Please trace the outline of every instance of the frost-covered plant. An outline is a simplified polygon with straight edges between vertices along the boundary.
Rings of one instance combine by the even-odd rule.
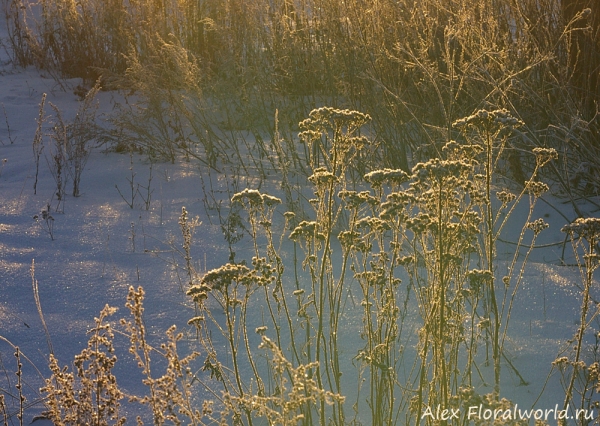
[[[50,212],[50,204],[48,203],[46,207],[42,209],[39,215],[34,215],[33,218],[35,220],[39,223],[43,223],[44,230],[46,231],[52,240],[54,240],[54,218]]]
[[[537,199],[549,189],[546,184],[537,181],[540,169],[557,156],[556,150],[549,148],[536,148],[532,151],[537,161],[530,178],[525,184],[524,188],[517,197],[503,189],[494,195],[501,203],[499,208],[493,203],[494,177],[502,160],[509,139],[514,129],[523,126],[522,122],[505,109],[491,111],[479,110],[472,115],[454,122],[453,126],[459,130],[467,145],[451,141],[445,148],[447,155],[471,161],[474,166],[472,183],[468,186],[474,209],[481,218],[480,235],[478,239],[477,250],[480,261],[486,271],[496,271],[496,243],[518,203],[525,194],[529,194],[530,205],[525,224],[519,236],[517,248],[522,246],[526,230],[532,230],[534,234],[518,274],[514,276],[520,249],[516,250],[507,272],[503,278],[504,288],[501,295],[496,294],[496,285],[492,284],[484,287],[485,315],[490,321],[490,326],[487,330],[491,341],[494,364],[495,390],[499,394],[500,366],[503,348],[514,298],[521,281],[527,259],[538,235],[546,226],[541,218],[532,223],[533,208]],[[510,292],[511,279],[515,283]]]
[[[55,194],[57,202],[56,211],[64,212],[64,207],[67,181],[68,177],[68,155],[67,151],[68,141],[68,132],[67,125],[63,119],[60,111],[56,105],[49,103],[54,111],[55,115],[51,120],[52,130],[48,135],[51,141],[46,156],[46,160],[51,174],[55,182],[56,188]]]
[[[196,275],[196,272],[192,263],[191,249],[192,247],[192,240],[195,229],[200,223],[197,217],[191,219],[188,217],[188,213],[185,207],[182,207],[182,212],[179,220],[179,224],[183,238],[182,249],[182,255],[185,261],[185,269],[188,280],[189,287],[193,284],[193,280]]]
[[[417,164],[410,172],[391,169],[374,170],[363,176],[372,189],[355,189],[360,184],[352,179],[353,165],[370,142],[358,132],[370,117],[355,111],[318,108],[302,123],[300,136],[307,146],[314,198],[309,201],[314,213],[302,221],[291,211],[283,215],[294,250],[293,277],[287,278],[282,245],[275,245],[273,216],[280,199],[248,188],[233,195],[232,201],[245,211],[253,243],[252,264],[231,262],[207,273],[187,291],[199,307],[199,315],[190,321],[195,324],[207,354],[205,369],[223,383],[233,420],[250,423],[258,415],[283,421],[267,391],[280,385],[276,366],[264,363],[252,348],[247,312],[250,300],[266,312],[255,331],[265,337],[289,360],[284,376],[291,381],[297,367],[311,365],[308,374],[319,391],[343,396],[351,383],[358,382],[354,413],[338,398],[329,406],[323,398],[298,407],[302,424],[342,424],[354,421],[387,426],[403,420],[408,424],[434,423],[422,415],[425,406],[460,404],[459,386],[471,388],[479,384],[478,371],[484,369],[487,356],[479,353],[481,344],[490,349],[495,388],[487,397],[491,406],[504,407],[507,403],[499,398],[500,363],[513,301],[523,273],[522,265],[515,278],[517,253],[502,281],[496,279],[496,242],[516,204],[529,193],[530,210],[518,242],[521,247],[527,231],[533,231],[526,259],[537,236],[548,224],[531,218],[534,203],[547,187],[537,181],[537,170],[555,156],[552,150],[536,150],[536,171],[519,196],[504,190],[497,191],[494,175],[511,129],[520,123],[505,111],[480,112],[457,125],[464,130],[465,143],[449,141],[443,149],[444,157]],[[350,305],[361,308],[360,343],[342,341],[345,315],[356,315]],[[416,338],[402,330],[414,295],[420,323]],[[218,330],[227,341],[227,364],[222,357],[209,330]],[[357,371],[348,371],[341,356],[350,350]],[[224,314],[218,317],[213,308],[215,300]],[[250,367],[244,375],[242,364]]]
[[[123,193],[116,183],[115,188],[121,197],[132,210],[137,206],[136,200],[139,195],[142,200],[142,207],[148,211],[151,205],[152,195],[154,191],[152,187],[153,173],[153,162],[150,163],[149,168],[148,180],[146,186],[143,185],[136,180],[137,173],[134,166],[134,155],[133,151],[134,147],[130,145],[129,148],[129,166],[130,176],[126,177],[128,189],[123,191]]]
[[[243,207],[249,224],[248,230],[253,240],[253,253],[251,265],[231,262],[206,274],[187,291],[199,307],[199,316],[193,319],[208,355],[204,367],[223,383],[226,392],[238,402],[252,397],[248,389],[255,388],[259,396],[264,396],[267,388],[275,385],[266,378],[273,377],[272,366],[261,364],[270,372],[263,375],[258,365],[259,358],[252,347],[247,322],[247,311],[250,301],[262,294],[265,312],[261,332],[271,330],[274,344],[281,349],[287,346],[294,368],[304,365],[311,366],[309,375],[319,392],[341,393],[342,387],[337,335],[340,329],[343,301],[347,291],[344,278],[333,276],[332,244],[334,240],[333,230],[341,211],[336,193],[346,187],[348,167],[368,141],[359,134],[359,128],[370,119],[367,115],[354,111],[321,108],[312,112],[308,119],[302,122],[300,136],[307,144],[310,155],[309,163],[313,170],[309,180],[315,187],[315,221],[298,223],[289,235],[305,253],[303,266],[308,272],[307,280],[296,276],[293,294],[286,290],[281,247],[277,245],[272,230],[274,209],[281,203],[280,199],[248,188],[233,195],[232,204]],[[303,402],[298,409],[302,416],[304,424],[325,423],[330,415],[335,423],[345,423],[342,399],[334,399],[332,407],[326,409],[327,401],[323,398],[311,398]],[[219,330],[226,340],[232,371],[223,368],[220,355],[210,337],[212,329]],[[252,424],[253,411],[249,405],[239,414]],[[216,315],[207,299],[217,301],[225,317]],[[285,213],[286,222],[295,223],[295,214]],[[240,367],[242,361],[249,366],[249,373],[244,375]],[[284,372],[290,380],[293,375],[291,364]],[[250,378],[252,385],[246,383]]]
[[[146,395],[126,395],[119,386],[113,371],[117,361],[118,347],[114,347],[114,335],[117,330],[106,320],[118,310],[107,305],[94,321],[87,347],[75,357],[73,373],[67,367],[61,368],[52,354],[49,363],[51,374],[40,391],[44,393],[49,417],[55,425],[91,425],[104,426],[125,424],[126,419],[121,413],[122,400],[127,396],[130,402],[137,402],[150,407],[153,425],[186,423],[192,425],[216,424],[217,420],[212,418],[213,402],[208,400],[199,401],[193,384],[201,381],[192,369],[192,364],[199,354],[193,350],[183,357],[178,354],[178,343],[184,336],[173,326],[166,331],[167,341],[156,348],[149,344],[143,312],[144,290],[140,287],[136,289],[130,286],[126,304],[132,319],[121,318],[120,323],[122,329],[117,331],[128,338],[130,343],[129,352],[138,364],[144,377],[142,381],[148,390]],[[163,375],[155,376],[159,365],[165,365]],[[143,425],[143,420],[138,416],[137,425]],[[153,363],[152,356],[159,358]]]
[[[149,394],[142,396],[135,396],[133,400],[149,406],[152,412],[154,425],[161,425],[167,422],[181,424],[184,420],[193,425],[204,424],[202,418],[211,414],[210,402],[204,401],[202,411],[196,406],[192,384],[197,378],[191,369],[190,365],[200,354],[194,351],[183,357],[179,357],[177,345],[184,335],[173,326],[166,331],[167,342],[160,345],[160,351],[152,347],[149,343],[143,314],[144,310],[143,303],[145,293],[142,287],[135,289],[130,286],[126,306],[131,314],[132,320],[122,319],[120,323],[124,327],[131,344],[129,351],[135,358],[144,376],[143,383],[149,389]],[[167,363],[165,373],[158,378],[154,377],[155,367],[151,356],[151,352],[157,352]],[[138,419],[138,425],[142,420]]]
[[[37,194],[37,187],[39,172],[39,166],[41,154],[44,147],[43,142],[43,124],[46,118],[45,117],[44,109],[46,98],[46,94],[44,93],[40,102],[38,116],[36,120],[37,125],[36,130],[33,141],[33,153],[36,167],[34,183],[33,190],[34,188],[34,194]]]
[[[91,153],[91,149],[90,142],[94,140],[99,134],[99,128],[95,121],[98,106],[96,102],[96,96],[100,89],[100,80],[98,80],[92,89],[87,92],[79,106],[73,122],[67,124],[66,129],[67,136],[66,143],[66,149],[68,170],[73,182],[73,188],[72,195],[77,198],[80,194],[80,188],[81,176]]]
[[[48,118],[44,111],[46,99],[46,93],[42,97],[38,114],[36,131],[33,142],[33,150],[36,169],[34,184],[34,193],[36,193],[39,173],[39,161],[45,145],[44,138],[49,138],[51,142],[46,153],[46,161],[56,185],[57,211],[64,205],[67,181],[69,176],[73,179],[73,188],[72,195],[76,197],[80,196],[80,182],[83,171],[91,152],[90,142],[100,135],[101,131],[95,121],[97,106],[94,102],[97,94],[100,89],[100,84],[99,82],[87,93],[84,99],[80,104],[73,122],[69,123],[65,121],[59,108],[55,104],[49,103],[55,115]],[[44,121],[50,121],[51,131],[45,134],[43,130]]]
[[[95,320],[95,325],[91,330],[87,348],[75,357],[74,372],[68,372],[67,368],[61,368],[55,358],[51,353],[49,364],[52,375],[41,390],[47,397],[48,416],[54,424],[59,426],[87,424],[94,425],[124,425],[126,420],[120,413],[121,402],[123,395],[117,384],[117,380],[112,371],[118,358],[114,353],[113,340],[114,334],[111,326],[105,320],[117,310],[107,305]]]
[[[600,311],[592,299],[590,292],[594,281],[594,274],[600,265],[600,254],[599,250],[600,234],[600,218],[579,218],[560,229],[569,237],[580,273],[582,298],[579,325],[575,335],[553,364],[553,368],[560,372],[565,390],[564,410],[571,405],[580,409],[590,408],[592,394],[600,389],[597,362],[587,365],[584,355],[585,333],[589,330],[592,320],[597,317]],[[579,401],[575,401],[576,395],[579,395]]]
[[[270,369],[273,373],[273,392],[270,396],[259,393],[241,397],[229,394],[224,395],[224,409],[221,413],[221,421],[228,425],[229,418],[236,419],[241,418],[241,412],[249,407],[256,416],[266,418],[269,425],[278,426],[289,426],[307,423],[303,409],[306,405],[314,404],[321,400],[330,405],[336,400],[343,401],[343,397],[320,388],[311,372],[317,367],[316,363],[294,366],[284,355],[278,345],[263,334],[259,348],[267,351],[271,358],[269,363]]]

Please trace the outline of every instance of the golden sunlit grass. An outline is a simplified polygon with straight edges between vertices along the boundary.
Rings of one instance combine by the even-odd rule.
[[[277,110],[279,130],[286,139],[299,121],[320,104],[354,107],[373,116],[373,128],[382,140],[377,159],[383,165],[408,169],[415,159],[426,159],[437,152],[451,132],[451,123],[481,107],[509,108],[534,130],[527,142],[515,143],[511,173],[518,182],[523,175],[517,164],[522,159],[519,150],[527,145],[559,145],[575,115],[588,122],[595,114],[587,99],[598,91],[590,85],[594,80],[576,76],[591,70],[590,49],[598,49],[586,26],[595,25],[597,12],[590,13],[584,0],[557,2],[553,0],[421,0],[380,1],[296,0],[257,1],[227,0],[180,0],[132,2],[93,0],[75,3],[68,0],[52,0],[41,3],[6,0],[14,58],[23,65],[32,64],[53,72],[56,77],[82,77],[90,87],[101,74],[104,87],[119,87],[141,95],[141,109],[122,114],[116,125],[146,150],[173,160],[174,151],[190,151],[195,144],[204,150],[203,160],[214,167],[216,157],[231,160],[232,154],[224,154],[220,148],[234,149],[235,139],[225,142],[226,134],[213,134],[215,123],[223,129],[243,128],[272,135]],[[575,134],[588,146],[585,131]],[[569,149],[568,156],[581,155]],[[169,123],[160,117],[171,116]]]

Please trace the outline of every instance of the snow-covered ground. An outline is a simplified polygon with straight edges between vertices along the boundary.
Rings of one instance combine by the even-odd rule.
[[[34,220],[48,204],[56,206],[55,184],[42,151],[37,195],[33,191],[35,168],[32,146],[42,93],[61,110],[66,121],[73,119],[79,100],[72,90],[64,91],[42,71],[13,68],[2,55],[0,73],[0,103],[6,112],[0,112],[0,335],[17,346],[43,374],[47,376],[48,344],[33,294],[31,268],[34,261],[41,305],[55,354],[61,365],[68,365],[87,343],[86,333],[105,304],[121,307],[121,316],[129,285],[144,286],[146,293],[146,321],[154,339],[159,339],[170,325],[176,324],[182,329],[194,311],[182,290],[174,263],[182,261],[173,248],[181,245],[178,219],[184,205],[192,217],[198,215],[202,223],[196,230],[193,252],[199,270],[214,269],[227,261],[228,251],[218,224],[206,214],[198,163],[153,163],[151,184],[152,198],[147,211],[139,194],[132,210],[116,189],[116,185],[125,196],[132,175],[129,155],[94,149],[82,175],[80,197],[67,196],[63,213],[53,213],[53,241],[43,220]],[[535,406],[544,409],[563,404],[564,394],[555,377],[545,384],[552,362],[578,326],[580,305],[579,274],[574,268],[560,265],[562,245],[555,245],[538,251],[529,265],[511,317],[507,355],[526,383],[517,376],[508,364],[503,365],[503,395],[523,407],[530,407],[545,389]],[[558,231],[565,223],[564,218],[547,205],[540,204],[535,216],[545,216],[552,228],[540,237],[539,243],[563,242],[564,235]],[[0,341],[0,391],[11,390],[8,381],[15,383],[13,350],[6,342]],[[125,359],[116,369],[122,388],[134,393],[141,388],[140,377],[134,363]],[[136,184],[148,186],[151,165],[143,155],[133,155],[133,168]],[[34,402],[42,380],[29,363],[24,362],[24,377],[29,402]],[[99,115],[110,112],[120,95],[108,92],[99,92]],[[26,410],[26,424],[44,409],[38,402]],[[552,198],[547,199],[572,220],[576,218],[567,206]],[[570,247],[566,247],[565,261],[573,263]],[[8,397],[9,410],[17,408],[14,398]],[[66,81],[66,86],[73,89],[80,81]],[[218,184],[220,176],[213,172],[213,180]],[[509,253],[513,246],[507,245],[503,248]]]

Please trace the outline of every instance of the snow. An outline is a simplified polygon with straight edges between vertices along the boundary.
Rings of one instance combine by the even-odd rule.
[[[202,223],[196,230],[193,252],[199,270],[214,269],[227,261],[228,251],[219,226],[207,213],[199,178],[199,165],[183,162],[154,164],[150,208],[146,211],[139,197],[132,210],[118,193],[115,184],[126,195],[131,176],[129,155],[105,151],[100,147],[93,151],[82,176],[80,197],[67,196],[63,213],[54,213],[53,241],[46,231],[44,223],[33,219],[47,204],[56,205],[55,186],[42,153],[37,196],[33,191],[35,168],[32,145],[42,93],[60,109],[67,121],[73,118],[79,102],[72,90],[64,91],[42,71],[13,68],[3,56],[0,77],[0,101],[6,112],[7,126],[0,110],[0,161],[6,160],[0,171],[0,335],[17,346],[47,378],[49,349],[33,295],[31,269],[34,260],[41,304],[55,354],[61,365],[69,365],[87,342],[87,331],[105,304],[122,308],[118,315],[125,315],[124,303],[129,286],[143,286],[146,292],[145,317],[154,341],[161,341],[165,330],[174,323],[183,330],[194,310],[181,288],[173,262],[182,262],[173,249],[181,245],[178,220],[184,205],[192,217],[198,216]],[[508,365],[504,365],[503,394],[523,407],[532,405],[544,389],[536,407],[551,408],[563,401],[563,392],[555,377],[545,384],[552,362],[578,327],[580,306],[579,273],[574,267],[561,266],[563,234],[558,231],[566,222],[551,206],[540,204],[534,217],[546,215],[551,227],[539,240],[539,244],[554,243],[558,244],[536,252],[527,269],[513,309],[508,336],[507,353],[527,384],[523,384]],[[141,392],[140,376],[133,361],[127,359],[116,368],[120,383],[128,392]],[[43,380],[26,361],[23,368],[28,402],[34,402]],[[150,164],[144,156],[135,154],[133,158],[135,181],[143,185],[149,184]],[[15,366],[12,347],[0,340],[0,373],[13,374]],[[117,93],[99,92],[99,114],[108,114],[119,97]],[[37,402],[26,410],[26,425],[44,410],[43,404]],[[346,337],[357,336],[352,324],[360,326],[358,319],[348,318]],[[576,217],[555,199],[547,199],[571,219]],[[567,263],[574,264],[571,249],[567,245]],[[39,426],[50,424],[49,420],[37,419],[32,424]],[[514,247],[508,244],[499,253],[511,254]],[[516,241],[515,232],[508,232],[507,240]],[[5,389],[7,379],[0,376],[0,388]],[[79,80],[65,82],[66,87],[75,87]],[[15,402],[9,398],[9,411],[16,408]],[[238,250],[248,247],[248,240],[243,240]],[[526,209],[518,213],[517,219],[527,213]],[[219,182],[220,176],[213,174],[214,181]],[[128,407],[134,415],[136,408]]]

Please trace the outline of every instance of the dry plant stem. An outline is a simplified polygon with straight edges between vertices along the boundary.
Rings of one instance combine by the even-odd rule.
[[[33,259],[32,264],[30,270],[32,281],[32,285],[34,297],[39,316],[43,326],[46,337],[48,347],[50,355],[54,355],[53,346],[51,340],[49,331],[47,326],[45,320],[42,310],[39,294],[38,282],[35,278],[35,264]]]
[[[3,424],[4,426],[8,426],[8,415],[6,407],[4,394],[0,394],[0,412],[2,415],[3,420]]]
[[[60,212],[64,212],[65,199],[68,167],[68,155],[67,151],[69,143],[68,129],[66,124],[63,119],[60,111],[56,105],[49,103],[54,111],[55,115],[52,121],[52,131],[49,135],[52,142],[49,153],[50,157],[46,156],[46,160],[56,185],[56,190],[55,194],[57,198],[57,204],[55,211]]]
[[[135,200],[136,196],[139,192],[139,183],[136,187],[135,180],[136,173],[134,170],[133,153],[133,149],[131,146],[129,151],[130,161],[130,166],[129,168],[130,172],[130,176],[125,179],[129,182],[130,192],[130,197],[126,198],[115,183],[115,187],[121,197],[127,204],[132,210],[135,205]]]
[[[38,117],[36,121],[37,123],[36,131],[34,136],[33,145],[33,152],[36,168],[34,183],[34,194],[37,194],[37,187],[39,172],[39,165],[41,153],[44,147],[43,142],[43,131],[42,127],[45,120],[45,116],[44,109],[46,99],[46,95],[44,92],[40,103]]]
[[[24,419],[23,418],[24,412],[25,398],[23,394],[23,388],[22,390],[23,385],[22,376],[22,366],[20,354],[20,351],[18,347],[16,347],[14,355],[16,359],[17,363],[17,373],[16,371],[17,378],[17,382],[15,386],[18,392],[19,402],[19,411],[17,417],[21,426],[23,426]]]
[[[186,273],[188,277],[188,285],[191,286],[196,273],[194,269],[192,264],[191,249],[192,238],[193,232],[193,226],[190,226],[188,219],[188,214],[186,209],[182,206],[182,213],[180,217],[179,222],[183,238],[183,251],[184,257],[186,264]]]
[[[493,224],[494,220],[491,202],[492,197],[491,188],[493,155],[492,150],[493,144],[492,137],[488,131],[486,134],[486,199],[487,205],[485,218],[487,227],[487,251],[486,255],[487,271],[495,271],[493,262],[495,246]],[[494,319],[493,346],[494,372],[494,391],[498,396],[500,391],[500,344],[499,340],[500,326],[500,321],[495,291],[495,281],[489,286],[490,292],[490,301],[492,308],[492,312]]]
[[[133,322],[126,322],[122,319],[122,324],[130,335],[131,344],[130,351],[139,363],[142,369],[142,373],[147,377],[147,382],[150,392],[150,403],[155,419],[160,419],[162,414],[157,401],[155,383],[152,379],[151,359],[150,354],[151,348],[147,342],[145,325],[143,315],[143,307],[142,303],[144,295],[143,287],[139,287],[136,291],[131,287],[128,294],[126,306],[130,311],[133,318]]]
[[[99,135],[99,131],[95,121],[98,105],[94,103],[101,86],[98,78],[93,88],[88,91],[79,106],[74,121],[67,125],[67,138],[66,149],[68,158],[69,172],[73,181],[73,187],[72,194],[75,198],[80,196],[80,184],[83,171],[91,153],[91,148],[89,144],[93,139]]]
[[[575,347],[574,358],[571,364],[572,370],[568,385],[565,392],[565,400],[562,409],[566,409],[573,400],[575,384],[576,379],[581,372],[579,371],[584,341],[584,335],[590,320],[588,317],[591,296],[590,291],[593,284],[593,275],[598,266],[597,255],[598,230],[597,225],[594,221],[590,227],[592,229],[585,232],[562,229],[570,234],[572,246],[583,282],[583,289],[581,309],[579,326],[575,338]],[[584,255],[582,263],[579,252],[580,247]],[[579,233],[577,241],[574,235],[575,231]],[[597,310],[594,314],[594,316],[598,314]],[[583,239],[587,243],[586,247]],[[596,224],[596,228],[592,227]]]
[[[3,111],[5,119],[6,127],[7,127],[8,137],[11,144],[14,144],[15,139],[11,136],[11,132],[9,123],[7,115],[4,104],[2,104]]]

